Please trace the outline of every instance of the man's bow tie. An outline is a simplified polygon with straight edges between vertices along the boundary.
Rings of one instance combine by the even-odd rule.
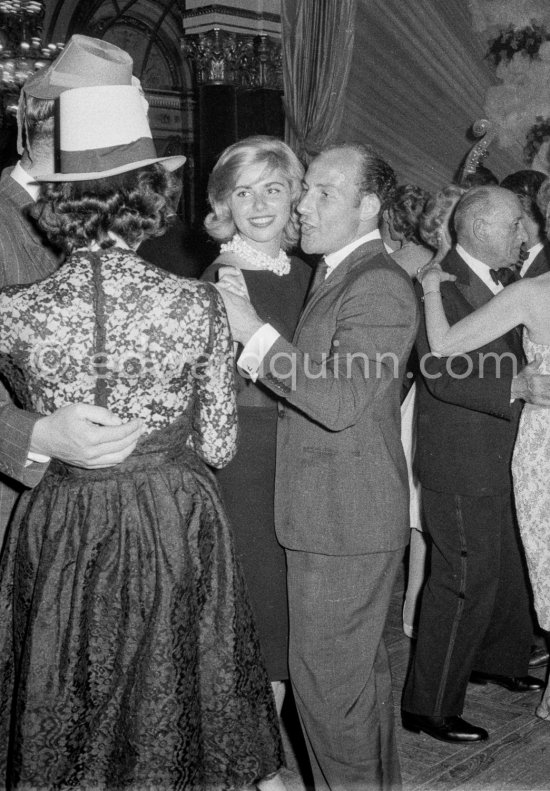
[[[490,269],[490,275],[495,284],[501,283],[504,287],[505,286],[516,280],[516,274],[514,269],[505,267],[504,268],[494,269]]]

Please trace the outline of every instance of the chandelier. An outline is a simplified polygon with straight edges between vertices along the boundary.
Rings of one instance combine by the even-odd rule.
[[[57,56],[63,47],[63,44],[55,44],[43,45],[41,37],[45,8],[44,0],[0,0],[0,93],[5,114],[16,115],[19,91],[26,79]]]

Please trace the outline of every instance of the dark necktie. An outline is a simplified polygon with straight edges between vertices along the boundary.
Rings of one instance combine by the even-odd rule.
[[[308,300],[310,300],[326,278],[328,267],[324,256],[317,265],[312,282],[310,288],[308,296]]]
[[[504,267],[505,268],[494,269],[490,269],[490,275],[494,283],[496,284],[500,283],[505,286],[513,282],[517,279],[516,274],[514,268],[510,268]]]

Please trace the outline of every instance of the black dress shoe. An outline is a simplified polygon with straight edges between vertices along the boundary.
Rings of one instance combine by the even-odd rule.
[[[423,732],[436,739],[447,742],[456,743],[470,743],[488,740],[488,732],[484,729],[470,724],[458,716],[436,717],[414,714],[402,711],[402,723],[404,728],[415,733]]]
[[[529,668],[536,668],[543,667],[547,665],[550,659],[550,653],[547,648],[542,646],[538,646],[534,645],[531,648],[529,663]]]
[[[475,671],[471,673],[470,681],[475,684],[484,685],[488,683],[493,683],[501,686],[513,692],[526,692],[537,691],[543,689],[545,685],[543,681],[533,676],[528,675],[520,677],[505,676],[501,675],[480,673]]]

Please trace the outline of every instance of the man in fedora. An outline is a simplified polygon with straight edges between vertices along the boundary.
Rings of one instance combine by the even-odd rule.
[[[25,131],[26,143],[20,160],[13,169],[4,171],[0,180],[0,287],[38,281],[52,273],[62,261],[62,253],[51,248],[39,234],[27,215],[27,210],[38,197],[39,186],[33,179],[38,174],[54,170],[54,119],[55,101],[63,91],[70,88],[109,84],[131,84],[133,60],[125,51],[107,42],[75,34],[70,40],[62,53],[51,65],[32,76],[23,86],[19,114],[19,127]],[[84,468],[101,467],[119,463],[132,452],[142,431],[139,421],[134,420],[124,424],[108,410],[88,404],[68,405],[45,417],[20,409],[0,381],[0,547],[13,508],[23,488],[35,486],[41,479],[52,456]]]

